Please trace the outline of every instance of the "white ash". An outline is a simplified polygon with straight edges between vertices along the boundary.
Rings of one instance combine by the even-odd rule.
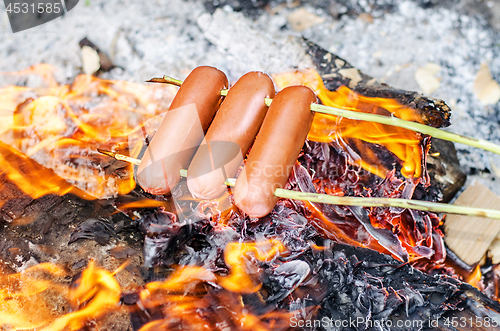
[[[423,9],[411,1],[400,1],[393,13],[373,12],[371,17],[366,15],[355,17],[344,15],[338,20],[325,11],[305,5],[305,9],[325,19],[323,23],[300,32],[291,29],[286,17],[296,9],[285,5],[272,5],[270,10],[253,20],[227,7],[208,14],[200,1],[150,1],[90,0],[88,7],[83,1],[64,17],[36,28],[15,34],[11,33],[4,8],[0,7],[0,71],[15,71],[43,61],[61,69],[60,78],[63,82],[70,82],[81,69],[80,49],[77,42],[86,36],[109,55],[115,64],[124,68],[104,74],[104,78],[122,79],[140,82],[165,73],[183,79],[196,65],[213,65],[225,71],[233,82],[245,71],[258,70],[275,72],[309,65],[292,37],[303,36],[344,58],[360,70],[394,87],[410,90],[420,90],[413,73],[430,62],[440,65],[440,86],[431,96],[445,100],[454,109],[450,131],[487,139],[500,143],[499,124],[499,105],[483,107],[473,94],[474,78],[482,63],[487,63],[494,79],[500,80],[500,48],[496,31],[487,25],[485,20],[468,16],[462,12],[463,2],[455,7]],[[495,182],[500,175],[500,156],[457,144],[461,164],[468,173],[476,169],[480,172],[469,179],[478,178],[495,192],[500,194],[500,188]],[[365,1],[365,11],[369,12],[370,1]]]

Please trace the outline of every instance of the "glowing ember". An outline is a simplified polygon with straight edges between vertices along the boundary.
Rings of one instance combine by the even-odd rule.
[[[420,177],[422,173],[421,169],[422,151],[420,134],[406,129],[381,124],[335,117],[330,115],[317,113],[308,136],[309,141],[327,142],[336,141],[353,156],[354,162],[380,177],[385,178],[391,169],[387,169],[370,149],[354,141],[355,146],[347,147],[349,143],[348,139],[357,139],[367,142],[384,146],[401,160],[403,164],[401,172],[406,177]],[[273,75],[273,78],[279,87],[283,88],[292,85],[305,85],[314,90],[323,104],[329,106],[356,111],[398,117],[405,120],[418,121],[420,120],[414,110],[403,106],[393,99],[365,97],[358,94],[343,85],[336,91],[330,91],[325,87],[321,78],[316,71],[310,69],[296,72]],[[359,156],[354,153],[352,147],[358,150]]]

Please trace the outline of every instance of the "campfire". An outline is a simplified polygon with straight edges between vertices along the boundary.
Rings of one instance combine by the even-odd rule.
[[[140,330],[278,330],[301,329],[336,330],[475,330],[497,328],[500,316],[498,266],[489,261],[472,269],[445,247],[442,211],[455,212],[434,202],[450,200],[465,180],[457,165],[444,156],[454,150],[434,141],[426,132],[436,133],[449,140],[485,146],[494,151],[496,147],[437,130],[450,125],[450,110],[445,102],[375,84],[343,60],[306,41],[302,44],[317,67],[271,75],[278,92],[296,84],[309,87],[319,98],[311,128],[281,192],[285,197],[280,198],[270,212],[255,218],[240,208],[234,198],[243,163],[239,163],[237,178],[224,178],[227,191],[217,199],[199,199],[190,194],[188,168],[178,172],[179,182],[160,195],[137,185],[140,165],[178,89],[170,84],[137,84],[78,75],[69,86],[56,83],[49,65],[39,65],[9,75],[38,75],[45,85],[36,89],[9,85],[0,89],[1,114],[0,131],[0,213],[3,223],[0,259],[0,328],[7,330],[83,330],[99,329]],[[330,107],[376,117],[367,122],[327,113]],[[438,161],[455,177],[452,183],[433,167]],[[166,77],[152,81],[182,85],[180,81]],[[324,197],[347,198],[341,203],[325,203]],[[475,215],[486,215],[489,211],[460,210]],[[382,117],[397,119],[389,126]],[[385,205],[400,200],[403,205]]]

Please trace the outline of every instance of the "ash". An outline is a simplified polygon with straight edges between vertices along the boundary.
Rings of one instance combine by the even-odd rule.
[[[147,305],[137,296],[127,304],[133,307],[131,318],[133,327],[136,331],[149,321],[151,316],[161,320],[165,329],[182,330],[188,325],[194,329],[202,326],[217,330],[222,329],[240,330],[242,322],[237,316],[242,306],[247,314],[260,316],[256,329],[290,330],[407,330],[410,321],[416,330],[434,328],[433,321],[448,318],[463,311],[469,313],[475,305],[482,305],[484,316],[497,317],[498,303],[481,296],[475,288],[447,275],[430,276],[412,268],[409,264],[399,262],[386,255],[367,249],[350,246],[324,239],[306,219],[304,206],[299,202],[281,200],[269,215],[260,219],[252,219],[233,211],[222,225],[195,211],[182,223],[175,222],[175,214],[160,210],[145,216],[139,221],[141,229],[147,234],[144,247],[145,261],[168,268],[172,266],[202,266],[206,270],[223,278],[229,274],[228,266],[224,263],[223,248],[230,242],[253,243],[265,240],[277,240],[283,243],[286,253],[265,261],[250,259],[244,263],[250,273],[263,286],[253,293],[233,293],[213,283],[206,282],[197,293],[199,299],[206,303],[201,307],[185,307],[184,316],[201,316],[202,324],[190,323],[182,317],[170,314],[155,307],[146,309]],[[160,275],[156,272],[150,276],[154,279]],[[280,315],[288,318],[273,318]]]
[[[500,3],[495,1],[453,0],[443,1],[421,0],[407,1],[345,0],[332,2],[317,0],[311,2],[259,1],[150,1],[88,0],[81,2],[71,11],[63,17],[41,26],[15,34],[11,32],[4,6],[0,8],[0,71],[15,71],[42,62],[51,64],[60,69],[58,77],[61,83],[70,82],[81,70],[81,57],[78,42],[86,36],[104,51],[118,67],[102,77],[142,82],[152,77],[167,74],[183,78],[197,65],[213,65],[225,71],[233,82],[246,71],[261,70],[272,73],[310,65],[294,38],[302,36],[345,59],[363,72],[397,88],[420,91],[414,76],[416,70],[430,62],[441,66],[438,75],[440,86],[431,96],[445,100],[453,110],[451,131],[500,143],[499,125],[500,105],[483,106],[473,94],[473,80],[482,63],[487,63],[494,79],[500,80],[500,49],[498,35],[500,11]],[[500,156],[459,145],[458,149],[460,162],[471,180],[478,179],[500,195],[500,187],[494,183],[500,175]],[[302,8],[317,16],[311,26],[299,31],[293,29],[294,25],[287,20],[288,15]],[[1,75],[0,85],[13,84],[33,86],[41,83],[31,78],[20,79]]]

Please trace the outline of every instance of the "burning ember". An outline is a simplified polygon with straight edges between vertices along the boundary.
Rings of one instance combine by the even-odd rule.
[[[91,200],[101,199],[113,207],[109,215],[80,223],[68,240],[93,239],[105,246],[118,231],[105,217],[118,214],[134,223],[132,231],[143,233],[143,268],[139,273],[146,284],[125,287],[118,280],[119,274],[128,268],[131,258],[123,252],[126,262],[114,270],[107,270],[92,261],[76,276],[68,267],[55,263],[42,263],[13,274],[0,276],[0,327],[5,329],[72,330],[101,327],[101,322],[116,311],[126,312],[133,330],[243,330],[342,329],[344,321],[355,320],[355,330],[385,329],[377,326],[390,324],[413,329],[437,327],[432,321],[459,316],[498,317],[499,306],[465,283],[447,263],[441,228],[443,220],[434,213],[396,208],[341,206],[280,198],[273,210],[264,217],[252,218],[236,206],[228,195],[216,200],[202,200],[190,197],[185,178],[167,196],[153,196],[136,187],[133,165],[95,153],[98,147],[136,158],[149,142],[151,132],[157,128],[175,92],[174,88],[163,85],[141,85],[80,75],[69,85],[58,85],[51,75],[53,68],[39,65],[14,75],[37,74],[44,78],[47,87],[35,89],[11,86],[0,89],[1,114],[5,118],[0,124],[0,158],[3,179],[34,200],[52,195]],[[412,198],[417,187],[431,186],[426,163],[431,138],[405,129],[316,113],[307,139],[284,187],[292,191],[363,197]],[[328,90],[318,72],[311,70],[273,75],[279,88],[297,84],[308,86],[317,94],[322,104],[368,113],[387,115],[427,124],[421,113],[391,98],[369,97],[343,86],[334,91]],[[481,271],[479,266],[466,281],[481,288]],[[1,208],[9,207],[10,196],[0,196]],[[17,219],[15,225],[29,224],[32,219]]]

